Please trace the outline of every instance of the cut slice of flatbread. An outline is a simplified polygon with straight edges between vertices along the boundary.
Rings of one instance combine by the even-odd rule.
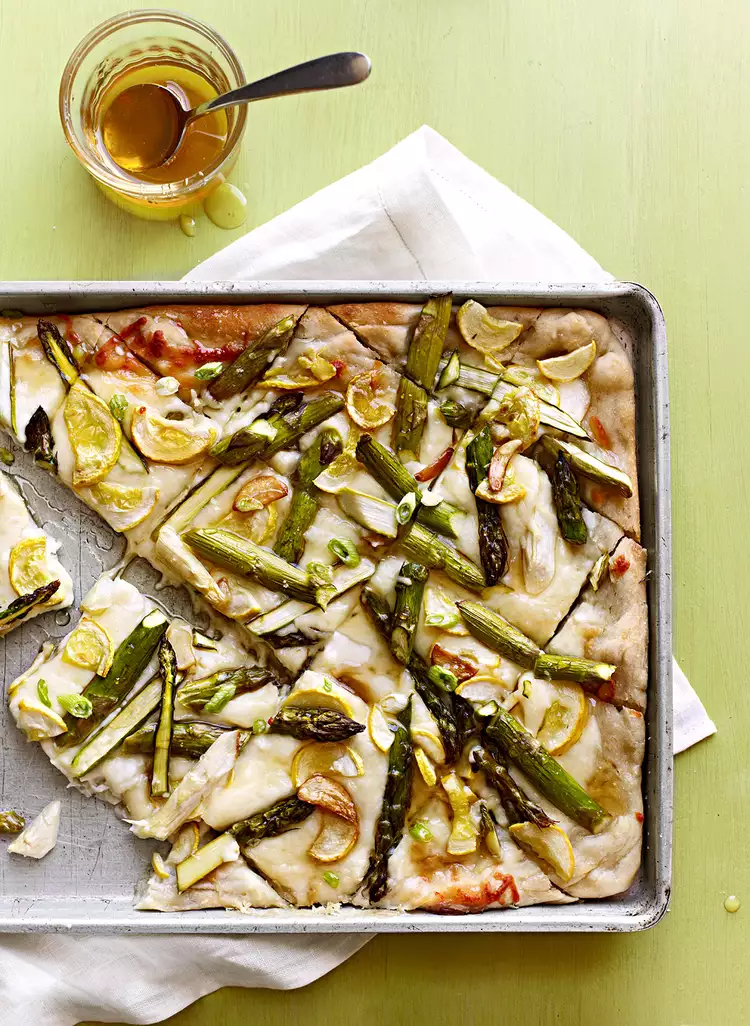
[[[616,704],[626,704],[641,710],[645,709],[648,675],[648,615],[645,583],[647,552],[630,538],[622,538],[612,554],[609,569],[596,592],[590,585],[585,588],[578,603],[548,645],[549,652],[608,662],[618,666],[613,680],[614,690],[612,701]]]
[[[538,360],[567,353],[595,341],[597,348],[596,359],[580,380],[587,386],[590,400],[583,423],[596,444],[583,446],[613,462],[630,477],[635,493],[628,499],[612,488],[580,478],[582,496],[594,509],[618,523],[625,532],[638,540],[640,536],[640,523],[636,452],[634,377],[630,359],[608,320],[600,315],[587,310],[550,309],[541,313],[528,333],[521,337],[513,358],[514,362],[534,364]]]

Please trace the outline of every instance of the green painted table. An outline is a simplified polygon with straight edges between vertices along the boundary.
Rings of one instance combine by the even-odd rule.
[[[371,54],[376,72],[364,89],[255,106],[235,179],[250,196],[250,228],[384,151],[425,121],[569,231],[614,274],[652,287],[666,309],[670,338],[674,475],[676,654],[718,723],[719,735],[678,759],[674,896],[671,911],[654,931],[637,936],[400,936],[376,939],[335,973],[298,993],[224,990],[170,1020],[177,1026],[303,1021],[315,1026],[341,1022],[572,1024],[738,1024],[750,1022],[749,950],[750,874],[743,814],[750,798],[750,775],[743,765],[750,722],[749,550],[745,536],[750,483],[746,438],[736,411],[746,411],[750,361],[743,299],[750,232],[750,146],[747,141],[750,5],[740,0],[426,0],[183,0],[182,7],[210,21],[232,41],[252,77],[333,49],[359,48]],[[26,103],[4,114],[0,155],[0,278],[174,278],[233,238],[204,222],[193,241],[172,227],[129,219],[102,199],[64,148],[56,113],[57,84],[66,55],[93,24],[130,5],[125,0],[4,0],[0,5],[0,93],[6,102],[23,95]],[[745,908],[732,917],[721,906],[730,891],[746,899]]]

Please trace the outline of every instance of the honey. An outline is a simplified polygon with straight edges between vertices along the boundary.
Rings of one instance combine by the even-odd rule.
[[[152,166],[177,138],[179,131],[178,114],[173,94],[185,110],[218,96],[216,87],[194,69],[178,63],[142,64],[131,68],[111,83],[102,97],[95,112],[96,134],[104,159],[114,162],[119,172],[137,181],[156,183],[176,183],[205,172],[215,163],[225,149],[229,128],[226,111],[212,112],[188,124],[180,145],[167,162]]]

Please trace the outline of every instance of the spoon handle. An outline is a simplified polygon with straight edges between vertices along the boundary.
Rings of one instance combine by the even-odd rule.
[[[337,88],[361,83],[370,75],[371,61],[366,55],[356,52],[341,52],[321,57],[289,68],[255,82],[240,87],[201,104],[192,111],[190,120],[211,111],[220,110],[236,104],[285,95]]]

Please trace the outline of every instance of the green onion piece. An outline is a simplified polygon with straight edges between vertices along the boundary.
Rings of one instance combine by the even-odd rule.
[[[259,718],[254,721],[252,727],[252,732],[254,735],[258,735],[266,733],[269,729],[269,725],[266,720]]]
[[[266,439],[273,440],[277,433],[277,428],[267,420],[263,418],[257,418],[247,429],[250,433]]]
[[[37,693],[40,700],[45,707],[51,708],[51,703],[46,682],[43,678],[40,678],[37,683]]]
[[[333,576],[333,566],[316,561],[311,561],[305,568],[307,572],[309,581],[317,587],[321,587],[332,584]]]
[[[429,679],[437,686],[446,691],[454,691],[458,684],[458,679],[451,671],[437,665],[434,665],[429,668],[428,675]]]
[[[64,710],[75,718],[84,719],[90,717],[93,711],[93,706],[91,701],[86,696],[73,693],[59,696],[59,701]]]
[[[401,525],[408,523],[411,519],[415,511],[417,504],[417,495],[413,492],[407,492],[400,501],[396,508],[396,516],[397,522]]]
[[[110,398],[109,405],[110,411],[115,418],[117,420],[121,422],[128,409],[128,401],[126,396],[120,393],[116,393]]]
[[[324,679],[324,682],[321,689],[329,693],[333,691],[333,686],[328,679]]]
[[[413,839],[419,842],[425,843],[433,839],[433,834],[427,825],[421,821],[415,821],[408,830]]]
[[[9,449],[2,447],[0,450],[0,459],[4,465],[11,466],[15,461],[15,457]]]
[[[425,615],[424,622],[426,626],[431,626],[447,628],[453,627],[457,625],[459,621],[458,615],[451,617],[450,615],[441,613],[434,613]]]
[[[197,380],[206,381],[214,380],[222,371],[224,365],[220,362],[210,362],[212,363],[207,363],[194,372],[194,376]]]
[[[235,510],[242,513],[255,512],[259,511],[264,508],[262,503],[257,499],[250,497],[241,497],[241,496],[235,500],[234,507]]]
[[[221,711],[235,695],[236,691],[236,684],[231,682],[227,682],[220,686],[214,694],[203,707],[203,712],[208,713],[217,713]]]
[[[330,887],[334,888],[338,887],[339,883],[339,876],[335,873],[329,870],[323,873],[323,879]]]
[[[329,541],[328,546],[329,551],[342,563],[348,567],[355,567],[359,565],[361,558],[356,546],[348,539],[342,539],[334,538]]]
[[[460,375],[461,369],[460,359],[458,350],[455,350],[450,356],[441,373],[437,385],[437,390],[449,387],[457,381]]]

